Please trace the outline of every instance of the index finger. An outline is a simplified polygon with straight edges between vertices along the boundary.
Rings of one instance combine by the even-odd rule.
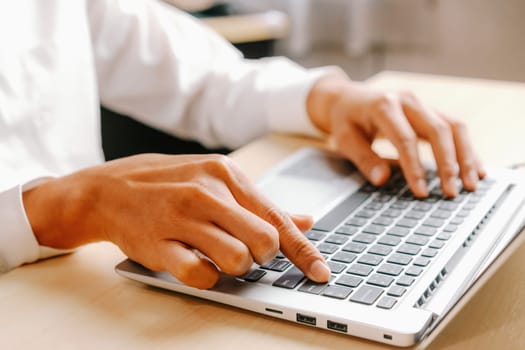
[[[281,210],[260,192],[250,180],[232,163],[229,167],[224,179],[233,196],[238,203],[245,208],[269,223],[276,228],[279,234],[280,250],[309,278],[318,282],[327,282],[330,277],[330,271],[324,259],[318,250],[303,234],[297,227],[292,220],[289,215]]]

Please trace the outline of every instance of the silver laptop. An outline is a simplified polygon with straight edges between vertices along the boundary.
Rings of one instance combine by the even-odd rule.
[[[316,224],[306,235],[325,257],[332,271],[332,277],[328,284],[318,284],[309,280],[281,254],[263,266],[254,265],[249,273],[239,277],[223,275],[215,287],[209,290],[200,290],[185,286],[168,273],[151,271],[128,259],[116,266],[116,271],[123,276],[154,286],[203,298],[310,326],[399,346],[408,346],[435,335],[445,317],[452,309],[464,304],[467,291],[477,282],[479,289],[480,276],[497,260],[511,243],[515,245],[524,220],[525,183],[520,180],[516,172],[508,169],[489,169],[488,178],[480,182],[476,192],[461,191],[455,199],[443,198],[435,171],[429,170],[426,175],[431,189],[429,198],[419,200],[413,197],[399,170],[394,169],[393,175],[386,185],[378,188],[369,184],[350,163],[329,152],[306,147],[292,155],[257,182],[260,189],[287,212],[312,214]]]

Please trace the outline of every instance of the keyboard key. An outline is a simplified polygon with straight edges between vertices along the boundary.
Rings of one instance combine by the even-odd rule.
[[[327,287],[324,291],[322,295],[325,296],[334,298],[339,299],[345,299],[351,294],[353,290],[350,288],[338,285],[332,285]]]
[[[381,262],[383,259],[382,257],[375,255],[369,254],[365,254],[359,258],[357,262],[368,265],[376,266],[381,263]]]
[[[337,233],[350,236],[358,232],[358,228],[351,226],[349,226],[343,225],[339,227],[334,231]]]
[[[415,204],[413,208],[414,210],[426,212],[432,209],[432,204],[424,202],[419,202]]]
[[[375,211],[368,210],[364,209],[365,210],[361,210],[354,215],[357,217],[369,219],[376,215]]]
[[[336,251],[337,251],[339,247],[337,245],[326,243],[320,243],[317,247],[320,252],[326,254],[332,254]]]
[[[363,280],[362,278],[350,275],[344,275],[337,279],[335,283],[337,284],[355,288],[359,286]]]
[[[393,296],[395,297],[399,297],[403,296],[406,291],[406,288],[396,285],[394,285],[388,290],[387,295]]]
[[[256,282],[262,278],[266,273],[266,271],[258,269],[255,269],[249,272],[245,275],[241,277],[244,280],[248,282]]]
[[[349,301],[351,301],[363,304],[370,305],[374,303],[381,295],[383,293],[383,289],[376,287],[364,285],[358,289],[352,296]]]
[[[462,208],[462,209],[466,210],[470,210],[469,211],[474,209],[476,205],[476,203],[466,203]]]
[[[388,262],[400,265],[407,265],[411,262],[412,258],[411,256],[403,254],[395,253],[388,258],[387,262]]]
[[[401,219],[397,221],[396,226],[407,228],[413,228],[417,226],[418,225],[418,221],[416,220],[405,218],[401,218]]]
[[[351,213],[365,201],[370,197],[370,194],[363,192],[359,191],[353,193],[339,204],[332,210],[320,220],[314,224],[314,229],[328,232],[334,229],[346,217]]]
[[[399,237],[403,237],[409,234],[410,232],[411,231],[407,228],[397,226],[393,226],[395,227],[390,228],[388,232],[389,235],[397,236]]]
[[[377,243],[389,246],[397,246],[401,241],[401,239],[397,237],[386,235],[388,236],[381,237],[379,241]]]
[[[362,233],[355,236],[352,241],[355,242],[367,244],[369,244],[375,241],[376,237],[377,236],[370,234]]]
[[[406,275],[402,275],[404,276],[401,276],[397,279],[396,284],[407,287],[412,285],[415,279],[412,277]]]
[[[406,243],[421,246],[425,246],[428,242],[429,240],[430,239],[424,236],[414,234],[414,235],[411,236],[407,238]]]
[[[338,234],[333,234],[329,236],[326,238],[325,243],[333,243],[331,244],[341,245],[347,242],[349,238],[349,237],[344,235]]]
[[[376,211],[382,209],[384,205],[380,202],[370,202],[366,207],[365,205],[365,209],[370,210],[372,210]]]
[[[272,260],[262,265],[259,266],[263,269],[265,269],[270,270],[274,264],[278,263],[281,260],[277,259],[272,259]]]
[[[314,241],[319,241],[323,240],[326,236],[326,233],[320,231],[310,230],[306,232],[305,235],[309,240]]]
[[[377,271],[379,273],[385,274],[393,276],[398,276],[403,271],[403,267],[399,265],[389,264],[390,263],[386,263],[382,265],[381,265]]]
[[[355,253],[360,253],[364,251],[367,247],[366,245],[359,243],[351,242],[344,246],[342,249],[344,251]]]
[[[374,198],[374,201],[379,202],[386,203],[390,201],[393,197],[392,195],[389,195],[381,193]]]
[[[400,216],[402,212],[401,210],[393,209],[386,209],[381,213],[381,217],[382,216],[390,218],[396,218]]]
[[[421,254],[423,257],[433,257],[437,255],[438,251],[438,250],[432,248],[428,248],[424,250],[423,251]]]
[[[385,256],[389,254],[392,250],[393,249],[387,246],[377,244],[373,246],[368,250],[368,253],[378,255]]]
[[[380,308],[387,309],[392,309],[392,308],[397,302],[397,300],[391,297],[385,296],[380,299],[376,306]]]
[[[451,213],[450,211],[443,210],[437,209],[431,214],[431,218],[442,219],[447,219],[450,217]]]
[[[440,249],[445,245],[444,241],[435,239],[429,246],[429,248]]]
[[[441,203],[440,204],[438,207],[439,209],[444,210],[450,211],[454,211],[457,209],[458,205],[458,204],[451,202],[445,201]]]
[[[405,218],[419,220],[423,218],[426,214],[426,213],[421,211],[411,210],[404,215]]]
[[[369,284],[374,285],[385,288],[390,286],[393,282],[394,278],[388,276],[377,274],[373,274],[367,281],[366,283]]]
[[[444,225],[445,221],[441,219],[429,218],[423,222],[424,227],[425,226],[430,226],[428,227],[438,228]]]
[[[416,266],[425,267],[430,263],[430,259],[422,257],[419,257],[414,260],[414,265]]]
[[[299,291],[317,295],[321,293],[328,285],[327,283],[318,283],[310,280],[306,280],[304,284],[297,290]]]
[[[446,225],[443,229],[444,232],[455,232],[457,229],[458,228],[457,225],[448,224],[450,225]]]
[[[400,253],[411,255],[416,255],[420,252],[421,248],[419,246],[411,244],[402,244],[402,245],[398,247],[397,252]]]
[[[421,267],[415,266],[411,266],[405,271],[406,275],[417,277],[418,276],[422,273],[423,269]]]
[[[369,266],[360,264],[354,264],[350,266],[351,267],[347,270],[347,274],[348,273],[360,276],[367,276],[372,272],[373,268]]]
[[[389,226],[393,223],[393,219],[379,216],[372,221],[372,224],[376,225],[385,226]]]
[[[402,210],[408,208],[410,204],[410,201],[407,201],[399,199],[389,207],[392,209],[400,209]]]
[[[462,209],[456,213],[456,217],[457,216],[461,218],[465,218],[470,215],[470,210]]]
[[[354,217],[345,222],[346,225],[361,227],[367,224],[368,221],[367,220],[362,218],[358,218]]]
[[[293,289],[303,280],[304,276],[304,274],[296,267],[294,266],[290,269],[280,277],[273,283],[273,286],[275,286],[288,289]]]
[[[371,224],[364,228],[363,231],[364,233],[368,233],[377,235],[382,233],[385,231],[385,227],[383,226],[382,226]]]
[[[328,261],[327,263],[330,268],[331,272],[336,274],[340,273],[346,269],[347,265],[339,263],[332,261]]]
[[[277,259],[277,260],[270,268],[270,270],[274,271],[281,272],[285,271],[291,264],[289,261]]]
[[[340,262],[347,263],[347,264],[352,262],[356,259],[357,255],[355,254],[342,251],[338,252],[331,258],[332,261],[336,261]]]
[[[449,239],[450,239],[451,235],[450,233],[442,233],[437,236],[436,235],[436,239],[445,241]]]
[[[437,230],[436,228],[427,226],[419,226],[419,227],[415,229],[414,233],[420,235],[429,236],[433,236],[435,233],[436,235]]]

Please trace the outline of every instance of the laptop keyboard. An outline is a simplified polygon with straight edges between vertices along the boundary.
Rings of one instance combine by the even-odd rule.
[[[267,270],[284,272],[271,284],[276,287],[368,305],[374,305],[379,308],[390,309],[396,305],[445,246],[454,233],[480,201],[493,183],[488,179],[479,182],[477,191],[472,193],[462,190],[457,197],[449,199],[443,197],[436,173],[432,171],[427,172],[430,194],[427,198],[419,200],[411,194],[400,171],[396,170],[387,185],[377,188],[368,183],[344,200],[321,219],[305,235],[316,246],[326,259],[332,273],[330,282],[322,284],[306,279],[303,273],[281,254],[270,262],[251,271],[242,278],[247,281],[255,282],[264,276]]]

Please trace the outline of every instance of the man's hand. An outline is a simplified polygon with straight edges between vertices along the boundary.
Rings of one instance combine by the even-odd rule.
[[[415,196],[424,197],[428,195],[424,169],[420,161],[417,150],[418,137],[429,141],[435,157],[444,195],[454,197],[458,194],[457,180],[459,175],[465,189],[475,190],[478,180],[484,177],[485,173],[470,144],[464,124],[434,111],[421,103],[412,93],[389,94],[375,91],[363,85],[341,77],[327,76],[319,80],[313,87],[308,96],[307,105],[308,114],[315,125],[330,134],[339,152],[352,161],[372,184],[377,185],[385,184],[390,175],[390,168],[388,162],[377,155],[371,147],[376,135],[381,134],[389,139],[399,151],[400,165],[408,184]]]
[[[324,282],[330,278],[330,271],[319,252],[305,237],[300,230],[306,230],[312,225],[311,218],[289,215],[281,211],[262,195],[228,157],[214,155],[202,156],[173,156],[148,154],[110,162],[51,181],[24,193],[24,205],[35,235],[41,245],[57,248],[73,248],[89,242],[107,240],[117,244],[127,256],[153,270],[168,271],[184,283],[199,288],[211,288],[219,277],[218,269],[230,275],[241,275],[248,271],[254,261],[261,264],[271,260],[280,250],[312,280]]]

